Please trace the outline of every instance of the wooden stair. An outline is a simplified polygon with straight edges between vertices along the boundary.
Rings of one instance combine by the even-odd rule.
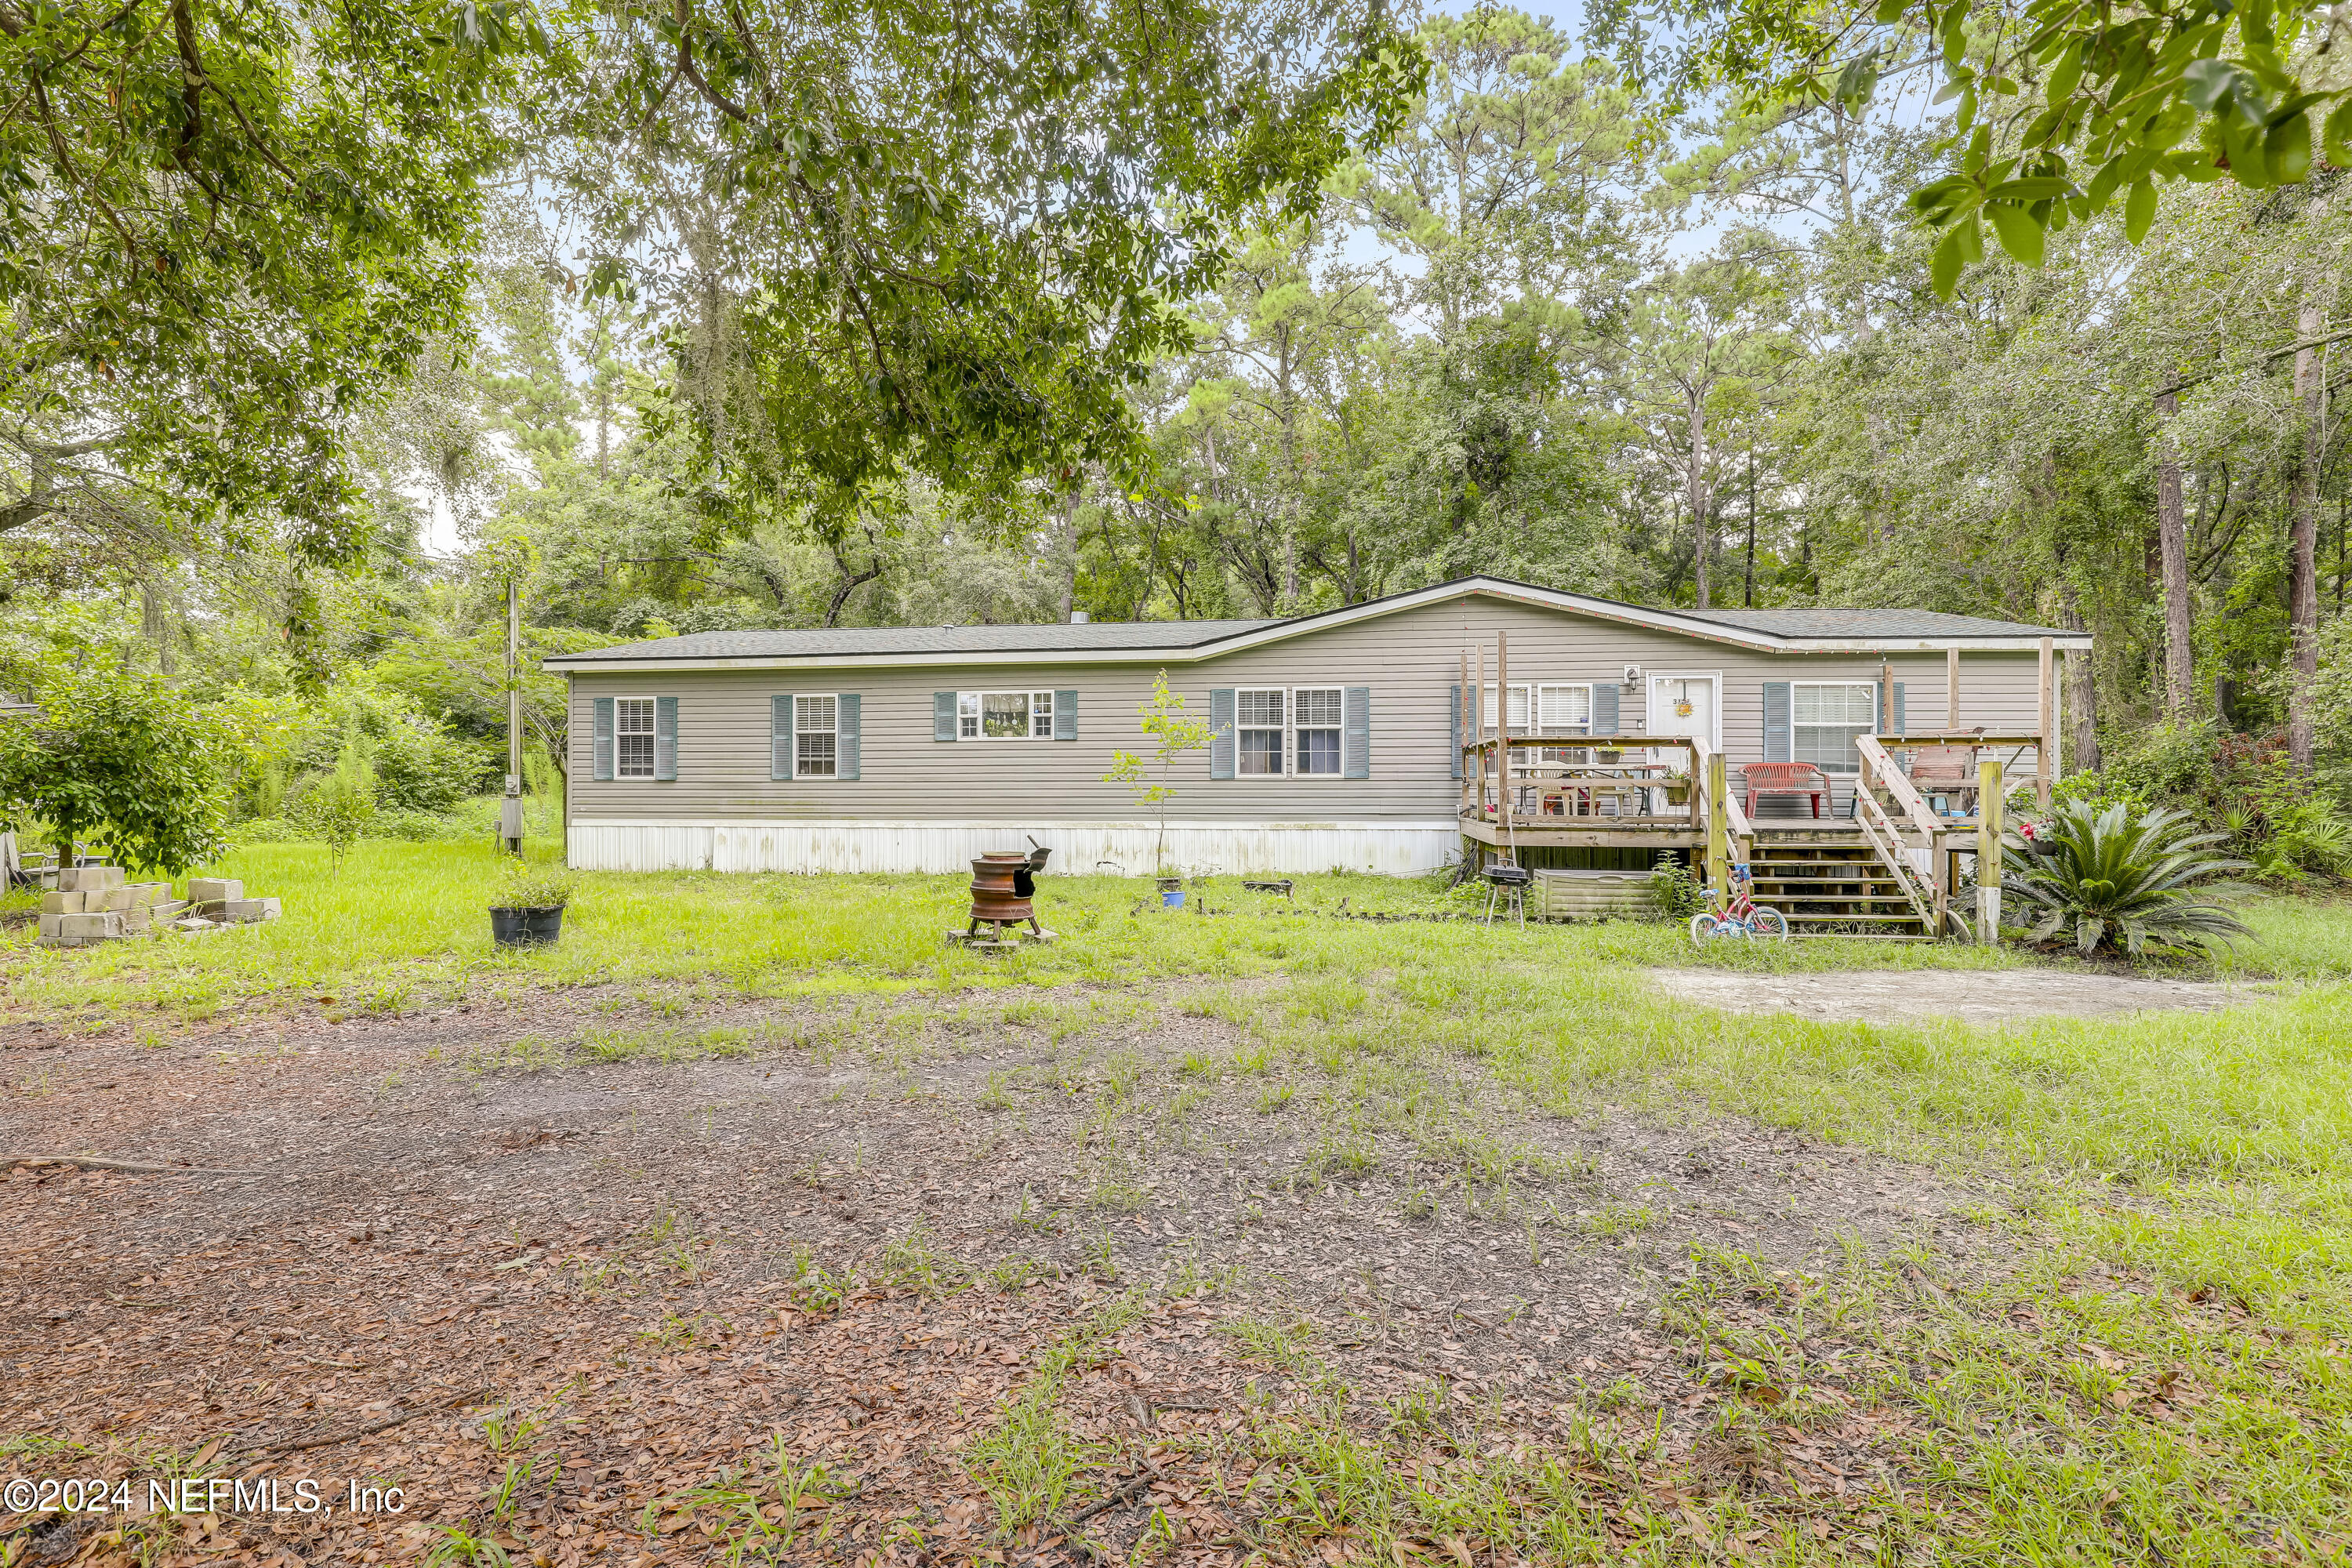
[[[1858,832],[1848,842],[1829,837],[1817,827],[1780,834],[1759,826],[1755,830],[1750,865],[1755,903],[1780,910],[1789,921],[1791,937],[1840,936],[1923,942],[1936,940],[1900,884]]]

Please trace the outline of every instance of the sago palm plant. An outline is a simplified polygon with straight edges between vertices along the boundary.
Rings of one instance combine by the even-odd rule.
[[[2184,813],[2160,809],[2134,814],[2120,803],[2100,810],[2084,802],[2063,805],[2040,825],[2028,824],[2008,835],[2002,889],[2035,920],[2027,940],[2039,942],[2059,939],[2071,929],[2076,949],[2088,955],[2105,942],[2116,942],[2136,957],[2150,946],[2191,950],[2252,932],[2222,907],[2197,896],[2212,879],[2246,868],[2247,863],[2212,852],[2225,835],[2194,832]]]

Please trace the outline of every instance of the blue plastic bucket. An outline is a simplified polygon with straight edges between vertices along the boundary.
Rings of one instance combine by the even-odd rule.
[[[1186,895],[1181,888],[1162,890],[1162,898],[1163,907],[1171,909],[1182,908]]]

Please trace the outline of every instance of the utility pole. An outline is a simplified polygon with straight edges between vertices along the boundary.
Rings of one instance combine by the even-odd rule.
[[[519,680],[519,598],[515,574],[509,570],[507,585],[507,609],[508,763],[500,826],[501,850],[520,857],[523,851],[523,823],[521,793],[522,747],[521,698]]]

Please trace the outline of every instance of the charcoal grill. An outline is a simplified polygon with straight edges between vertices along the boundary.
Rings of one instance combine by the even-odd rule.
[[[1524,897],[1534,879],[1531,869],[1511,862],[1497,862],[1485,866],[1480,874],[1490,889],[1485,918],[1486,923],[1493,924],[1499,905],[1506,918],[1516,917],[1521,926],[1525,924]]]

